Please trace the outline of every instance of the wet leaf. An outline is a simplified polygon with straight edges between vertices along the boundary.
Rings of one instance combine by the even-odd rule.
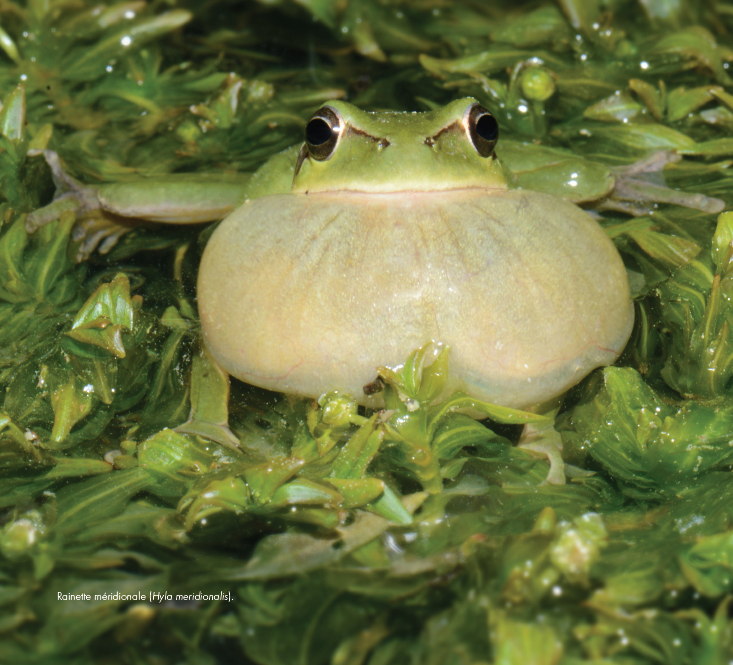
[[[680,557],[680,564],[683,572],[687,578],[700,593],[712,597],[718,597],[725,593],[728,593],[733,585],[733,576],[731,572],[733,561],[733,543],[731,539],[731,534],[726,532],[702,538]]]
[[[611,96],[587,108],[584,112],[584,116],[591,119],[609,122],[619,122],[624,123],[632,121],[642,114],[642,106],[634,100],[630,94],[624,91],[615,93]]]
[[[653,85],[640,79],[631,79],[628,86],[639,96],[651,113],[655,120],[662,121],[666,106],[666,99],[665,90],[662,83],[661,90],[657,90]]]
[[[570,39],[571,35],[565,19],[555,6],[549,5],[530,11],[526,11],[505,21],[503,25],[495,29],[491,33],[492,40],[498,43],[506,43],[521,48],[530,48],[546,44]]]
[[[557,665],[560,661],[564,651],[562,642],[551,627],[539,625],[535,623],[514,621],[510,619],[501,611],[496,611],[493,615],[491,623],[497,650],[497,662],[508,665],[518,665],[529,662],[539,665]]]
[[[122,339],[122,331],[132,331],[133,323],[134,309],[130,295],[129,279],[123,274],[119,274],[111,283],[101,285],[87,301],[76,316],[72,324],[72,329],[66,334],[77,341],[98,347],[118,358],[125,358],[125,350]]]
[[[77,381],[73,374],[65,372],[52,383],[50,398],[54,414],[54,424],[51,436],[50,447],[55,448],[63,447],[64,442],[67,438],[73,426],[91,412],[93,397],[88,390]]]
[[[684,88],[677,88],[669,92],[667,97],[668,113],[668,118],[669,122],[675,122],[682,119],[711,101],[715,98],[714,93],[722,90],[721,86],[702,86],[687,90]]]
[[[225,579],[236,580],[248,580],[276,578],[296,574],[301,574],[339,560],[357,548],[376,538],[389,527],[390,522],[380,516],[361,512],[350,526],[340,528],[337,537],[333,539],[318,539],[305,535],[287,534],[271,536],[262,540],[249,562],[239,570],[233,570],[225,572]],[[426,498],[425,492],[404,497],[402,503],[405,509],[410,513],[414,512]]]
[[[684,151],[695,147],[695,141],[687,135],[664,125],[648,123],[638,125],[624,124],[616,126],[605,127],[597,131],[604,138],[613,142],[617,142],[634,149],[643,151],[660,150],[677,150]]]
[[[141,468],[146,470],[157,481],[153,491],[161,496],[170,496],[177,497],[183,495],[195,479],[219,461],[226,463],[227,459],[222,453],[222,449],[215,443],[204,443],[193,437],[183,435],[170,430],[164,430],[137,445],[137,457]]]
[[[99,41],[93,48],[89,48],[80,58],[76,52],[66,57],[62,67],[64,77],[73,81],[86,80],[104,75],[104,69],[107,63],[121,57],[130,49],[138,49],[157,37],[185,25],[193,17],[190,12],[183,10],[173,10],[153,17],[144,17]]]
[[[60,534],[69,535],[87,526],[104,521],[121,513],[131,498],[142,490],[151,486],[155,481],[144,469],[117,471],[109,477],[104,474],[76,484],[68,485],[56,494],[58,515],[56,528]]]
[[[334,461],[332,468],[332,476],[336,478],[349,479],[360,479],[365,473],[367,468],[376,455],[384,437],[384,431],[380,428],[375,430],[376,422],[379,416],[375,414],[369,421],[360,427],[343,447]]]
[[[707,30],[700,26],[693,26],[680,31],[666,35],[659,39],[650,50],[649,54],[660,64],[656,67],[658,71],[677,70],[700,68],[711,72],[719,83],[726,84],[730,82],[723,66],[723,60],[726,56],[723,50],[719,48],[713,35]]]
[[[25,129],[26,99],[24,85],[19,85],[13,92],[3,98],[2,110],[0,112],[0,132],[3,136],[12,141],[23,141]]]
[[[244,474],[246,480],[253,498],[260,504],[267,503],[281,486],[296,474],[306,464],[302,458],[280,458],[258,465],[249,467]]]

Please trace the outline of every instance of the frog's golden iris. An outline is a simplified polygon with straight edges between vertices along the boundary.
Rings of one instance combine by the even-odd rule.
[[[626,344],[634,318],[625,270],[617,251],[598,224],[576,205],[544,193],[508,189],[493,148],[499,134],[492,116],[473,99],[462,99],[429,113],[366,113],[345,102],[331,102],[312,117],[298,157],[291,192],[252,199],[230,214],[215,232],[206,249],[199,274],[198,300],[205,341],[214,358],[233,376],[265,388],[316,397],[333,388],[349,392],[364,404],[379,405],[379,396],[366,396],[361,388],[374,379],[377,365],[399,365],[414,349],[430,341],[451,346],[450,391],[460,389],[487,401],[515,407],[532,407],[561,394],[595,367],[613,362]]]

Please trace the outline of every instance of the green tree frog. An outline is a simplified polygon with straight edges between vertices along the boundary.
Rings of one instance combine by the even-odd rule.
[[[596,367],[613,363],[624,347],[633,325],[633,310],[625,268],[612,242],[589,214],[559,196],[509,188],[494,151],[499,131],[494,117],[473,99],[462,99],[429,113],[367,113],[345,102],[332,102],[317,112],[306,125],[306,140],[296,156],[291,191],[246,201],[221,223],[207,245],[200,268],[198,284],[199,310],[206,344],[214,358],[231,374],[247,382],[278,391],[316,397],[330,389],[344,390],[368,406],[379,406],[379,395],[366,395],[362,387],[374,380],[377,365],[395,366],[429,340],[451,346],[450,377],[446,393],[459,389],[488,402],[515,407],[532,407],[560,395]]]
[[[507,187],[505,174],[495,154],[498,123],[477,101],[468,97],[427,113],[365,112],[348,103],[336,100],[322,107],[307,123],[305,143],[271,159],[247,182],[226,182],[208,194],[222,203],[213,218],[245,199],[217,228],[205,249],[198,278],[198,302],[205,343],[211,355],[230,375],[264,388],[313,397],[334,389],[350,393],[365,405],[379,407],[381,399],[362,390],[375,379],[377,366],[395,366],[428,341],[451,346],[450,380],[445,393],[459,390],[500,405],[529,408],[556,398],[596,367],[613,363],[624,347],[633,325],[633,308],[623,262],[601,227],[582,209],[557,195]],[[170,222],[203,221],[200,191],[184,181],[174,193],[170,182],[150,181],[128,201],[124,184],[85,188],[66,176],[57,163],[53,170],[61,193],[52,205],[28,217],[31,230],[68,208],[85,211],[99,208],[120,215]],[[55,153],[45,154],[53,168]]]

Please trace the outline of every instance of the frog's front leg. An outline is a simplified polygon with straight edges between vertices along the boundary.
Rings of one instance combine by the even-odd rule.
[[[176,431],[205,437],[231,448],[239,448],[240,444],[239,440],[229,427],[228,420],[228,409],[230,386],[229,374],[213,359],[203,343],[194,355],[191,376],[191,412],[188,420],[177,428]]]
[[[563,442],[561,437],[554,427],[555,419],[562,405],[564,395],[526,410],[531,412],[547,416],[551,419],[545,423],[533,423],[525,425],[519,440],[518,447],[548,459],[551,468],[542,484],[563,485],[566,481],[566,477],[584,477],[593,475],[593,473],[565,464],[562,457]]]
[[[75,231],[75,240],[83,240],[77,260],[85,258],[98,247],[103,251],[109,251],[119,238],[142,221],[181,224],[215,221],[222,218],[243,202],[250,174],[178,174],[143,178],[94,186],[84,185],[67,174],[61,165],[59,157],[53,150],[43,150],[43,155],[50,167],[57,190],[52,203],[28,215],[25,227],[29,233],[58,218],[64,212],[73,211],[80,221]],[[42,151],[28,151],[32,157]]]

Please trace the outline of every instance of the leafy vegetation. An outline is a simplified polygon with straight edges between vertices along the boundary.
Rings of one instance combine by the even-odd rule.
[[[730,595],[733,591],[733,313],[733,212],[712,213],[733,204],[733,91],[729,74],[733,5],[723,0],[567,0],[509,3],[414,1],[130,2],[107,4],[7,0],[0,4],[0,381],[0,662],[38,664],[251,662],[271,665],[522,664],[711,664],[733,661]],[[503,130],[499,151],[514,185],[559,192],[593,210],[625,259],[636,300],[636,325],[625,353],[615,366],[596,371],[570,393],[554,424],[563,439],[567,484],[547,485],[548,461],[514,445],[523,424],[543,417],[484,404],[460,394],[434,406],[449,371],[449,353],[420,348],[399,368],[380,368],[387,410],[367,413],[348,396],[329,392],[316,402],[260,391],[220,375],[201,346],[194,289],[197,264],[211,227],[115,226],[119,219],[79,219],[61,204],[48,224],[28,235],[26,215],[52,201],[54,182],[40,151],[56,150],[72,175],[90,185],[172,174],[249,172],[300,138],[306,118],[325,100],[344,97],[367,109],[427,110],[470,94],[495,113]],[[99,235],[101,252],[78,264],[80,228]],[[488,425],[455,411],[463,406],[488,416]],[[645,173],[633,165],[647,158],[657,165]]]

